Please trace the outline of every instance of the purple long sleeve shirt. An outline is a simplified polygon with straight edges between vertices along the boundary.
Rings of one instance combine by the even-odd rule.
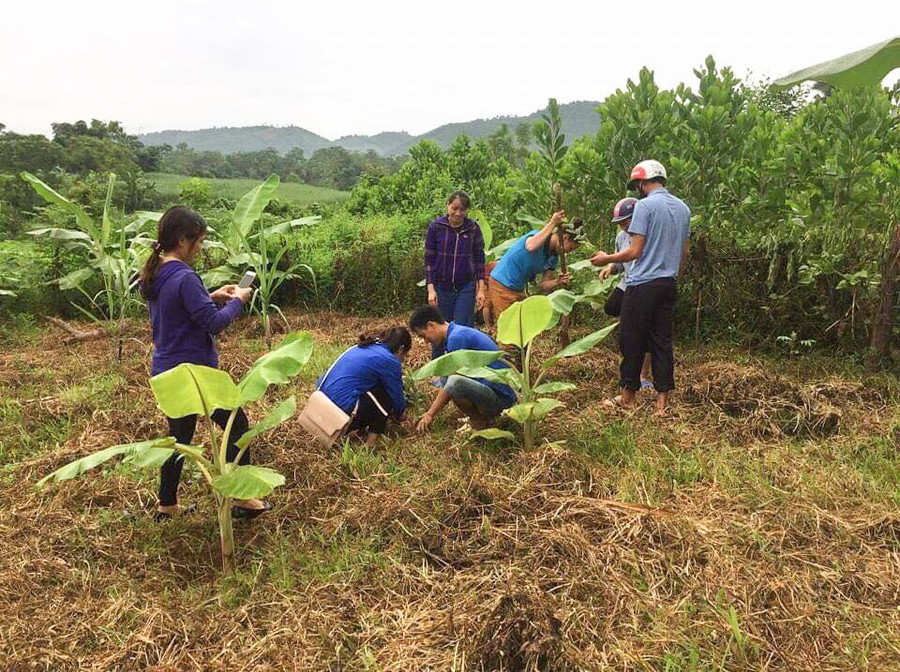
[[[188,265],[180,261],[169,261],[161,266],[151,287],[148,301],[151,320],[154,349],[152,361],[152,375],[157,375],[184,362],[213,367],[218,367],[218,355],[213,337],[241,315],[244,304],[236,297],[220,309],[211,298],[199,275]]]
[[[427,230],[425,244],[425,268],[426,282],[442,288],[460,287],[473,281],[483,279],[484,275],[485,258],[484,241],[480,227],[474,220],[466,218],[459,228],[453,228],[449,223],[448,217],[444,215],[432,221]]]

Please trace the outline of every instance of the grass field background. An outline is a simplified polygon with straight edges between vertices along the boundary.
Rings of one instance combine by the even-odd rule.
[[[301,206],[305,206],[315,203],[337,203],[345,200],[350,196],[347,192],[295,182],[282,182],[276,195],[277,198]],[[248,191],[260,184],[260,180],[236,178],[221,179],[215,178],[201,178],[211,184],[213,196],[237,200]],[[155,182],[160,193],[173,200],[179,196],[181,183],[191,178],[189,176],[166,173],[147,173],[147,178]]]

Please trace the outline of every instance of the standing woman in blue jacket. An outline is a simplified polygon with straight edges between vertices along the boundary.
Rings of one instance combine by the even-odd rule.
[[[437,218],[429,224],[425,242],[425,271],[429,304],[436,307],[446,320],[465,326],[473,326],[475,309],[481,310],[484,304],[486,285],[484,278],[485,255],[483,234],[478,223],[466,217],[470,204],[470,198],[465,191],[456,191],[451,194],[447,202],[447,214]],[[443,349],[435,345],[432,350],[433,358],[443,354]]]
[[[229,285],[210,293],[190,265],[201,250],[207,226],[200,214],[184,206],[173,206],[166,211],[159,221],[157,240],[141,274],[140,289],[142,296],[148,301],[154,348],[152,362],[152,375],[158,375],[185,362],[217,368],[218,355],[213,337],[238,318],[253,290]],[[161,522],[179,511],[177,491],[184,460],[177,452],[162,466],[156,521]],[[194,437],[197,415],[168,419],[169,433],[178,443],[189,445]],[[250,428],[246,415],[239,409],[230,431],[227,457],[232,461],[238,452],[235,442]],[[234,500],[233,513],[234,517],[252,518],[269,509],[269,505],[259,500]],[[212,415],[213,420],[224,429],[230,414],[228,410],[218,409]],[[249,463],[249,454],[245,451],[240,464]]]
[[[345,352],[317,382],[318,389],[352,418],[347,430],[348,434],[354,432],[363,437],[369,446],[373,446],[379,435],[385,432],[388,419],[403,420],[406,408],[402,377],[402,366],[413,344],[410,333],[405,327],[395,327],[384,331],[375,337],[361,334],[356,345]]]

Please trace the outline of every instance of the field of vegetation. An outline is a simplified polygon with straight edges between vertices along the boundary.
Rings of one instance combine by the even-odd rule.
[[[315,204],[341,203],[349,197],[349,192],[315,186],[300,182],[284,182],[279,191],[279,198],[292,205],[302,208]],[[260,181],[247,178],[201,178],[210,185],[211,196],[216,199],[221,198],[235,201],[252,188]],[[192,178],[188,176],[157,172],[147,174],[147,178],[156,184],[157,189],[167,202],[174,202],[178,200],[184,183]]]
[[[10,669],[595,670],[795,670],[900,669],[900,388],[896,351],[900,256],[900,88],[776,88],[744,83],[709,58],[693,85],[661,90],[647,69],[598,106],[599,132],[567,143],[555,100],[535,127],[501,128],[486,138],[457,137],[447,149],[425,140],[396,162],[326,150],[310,158],[268,150],[233,155],[144,146],[115,122],[54,124],[54,139],[0,132],[0,502],[6,514],[0,523],[0,659]],[[469,191],[492,258],[560,206],[585,221],[590,242],[571,255],[572,286],[511,307],[539,306],[544,319],[526,360],[548,371],[542,385],[519,373],[520,399],[498,430],[479,437],[454,413],[445,413],[425,437],[400,428],[371,448],[343,440],[327,451],[312,442],[295,418],[321,372],[362,333],[406,322],[409,309],[423,302],[423,238],[427,224],[459,187]],[[167,403],[246,405],[254,429],[252,470],[182,445],[190,464],[180,497],[198,510],[155,525],[157,466],[175,449],[164,433],[160,376],[150,379],[151,328],[135,285],[163,211],[177,201],[200,211],[210,227],[197,268],[209,289],[238,280],[248,268],[258,275],[246,317],[217,337],[222,369],[194,385],[175,385]],[[634,412],[608,411],[600,403],[616,389],[618,354],[599,306],[612,285],[599,281],[584,257],[613,243],[609,209],[623,195],[630,166],[652,156],[669,167],[668,187],[692,208],[691,257],[678,282],[674,412],[656,419],[648,396]],[[230,501],[260,496],[275,503],[274,511],[252,523],[230,520]],[[406,376],[412,419],[427,409],[436,388]],[[408,375],[426,363],[429,350],[419,341],[406,365]],[[37,489],[38,480],[74,461],[57,481]],[[566,328],[573,344],[558,352]],[[210,440],[201,422],[197,444]]]
[[[900,663],[899,472],[896,459],[900,389],[894,376],[867,377],[855,366],[816,357],[785,361],[724,347],[679,348],[677,413],[663,422],[653,418],[649,403],[629,415],[598,412],[599,401],[614,388],[618,354],[606,347],[570,361],[556,375],[579,384],[579,391],[561,396],[567,407],[542,429],[548,440],[531,451],[464,438],[456,414],[445,415],[432,435],[387,437],[372,451],[354,443],[324,451],[312,443],[296,422],[289,422],[254,445],[254,461],[284,472],[287,484],[271,496],[277,508],[266,518],[237,526],[238,572],[222,579],[214,504],[196,474],[185,479],[181,498],[199,509],[163,526],[153,524],[156,472],[109,466],[99,478],[68,481],[38,492],[30,484],[68,460],[103,447],[157,435],[165,424],[147,389],[149,328],[143,320],[128,322],[124,360],[117,364],[113,341],[62,344],[57,334],[22,319],[4,328],[0,378],[3,423],[1,500],[6,516],[0,528],[1,658],[15,669],[369,669],[695,669],[891,669]],[[403,322],[405,316],[375,320],[324,313],[288,316],[292,327],[312,332],[315,352],[296,382],[249,410],[254,423],[290,393],[305,397],[317,376],[361,332]],[[246,319],[220,341],[224,369],[239,376],[265,348],[259,322]],[[424,412],[432,393],[427,385],[415,389],[413,415]],[[417,342],[410,367],[424,363],[429,349]]]

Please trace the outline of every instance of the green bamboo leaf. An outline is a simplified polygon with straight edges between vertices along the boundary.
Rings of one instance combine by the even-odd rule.
[[[497,440],[502,439],[511,440],[515,440],[515,435],[511,432],[494,428],[489,428],[484,430],[473,431],[470,436],[470,438],[483,438],[489,440]]]
[[[249,499],[265,497],[271,493],[274,488],[284,485],[285,479],[283,475],[269,468],[251,465],[241,465],[228,473],[217,476],[213,481],[213,486],[220,494],[233,499]]]
[[[571,383],[563,382],[550,382],[548,383],[544,383],[533,389],[533,393],[539,395],[559,393],[559,392],[575,390],[577,386]]]
[[[255,222],[259,220],[263,212],[280,184],[280,177],[276,174],[272,174],[263,182],[252,189],[243,196],[236,205],[232,215],[232,229],[229,236],[231,248],[236,250],[240,248],[240,240],[248,236]]]
[[[170,370],[152,377],[150,381],[150,385],[159,406],[166,416],[173,418],[179,418],[194,414],[204,415],[218,409],[233,410],[240,405],[240,392],[228,373],[214,368],[194,364],[184,363]]]
[[[297,408],[295,396],[291,396],[268,413],[266,417],[255,425],[236,442],[237,448],[244,448],[254,438],[260,434],[269,430],[280,424],[295,415]]]
[[[460,369],[485,366],[503,357],[505,353],[501,351],[457,350],[432,360],[415,371],[412,375],[413,380],[422,380],[434,376],[446,376],[457,373]]]
[[[502,343],[514,345],[522,348],[551,324],[553,317],[553,307],[548,297],[541,295],[530,297],[513,304],[499,316],[497,327],[498,340]]]
[[[175,445],[175,438],[166,437],[141,442],[117,445],[95,452],[71,462],[58,469],[39,480],[36,485],[42,488],[48,481],[59,482],[77,477],[117,456],[137,454],[145,450],[157,448],[165,448]]]
[[[558,352],[544,362],[544,366],[548,367],[554,364],[561,359],[576,356],[585,353],[598,343],[603,340],[618,326],[618,321],[611,324],[569,345],[569,346]]]
[[[256,360],[252,368],[241,380],[238,385],[240,389],[240,405],[257,400],[263,396],[270,385],[275,384],[283,384],[291,377],[297,374],[308,361],[312,353],[313,347],[313,336],[307,332],[296,332],[286,336],[278,347]]]

